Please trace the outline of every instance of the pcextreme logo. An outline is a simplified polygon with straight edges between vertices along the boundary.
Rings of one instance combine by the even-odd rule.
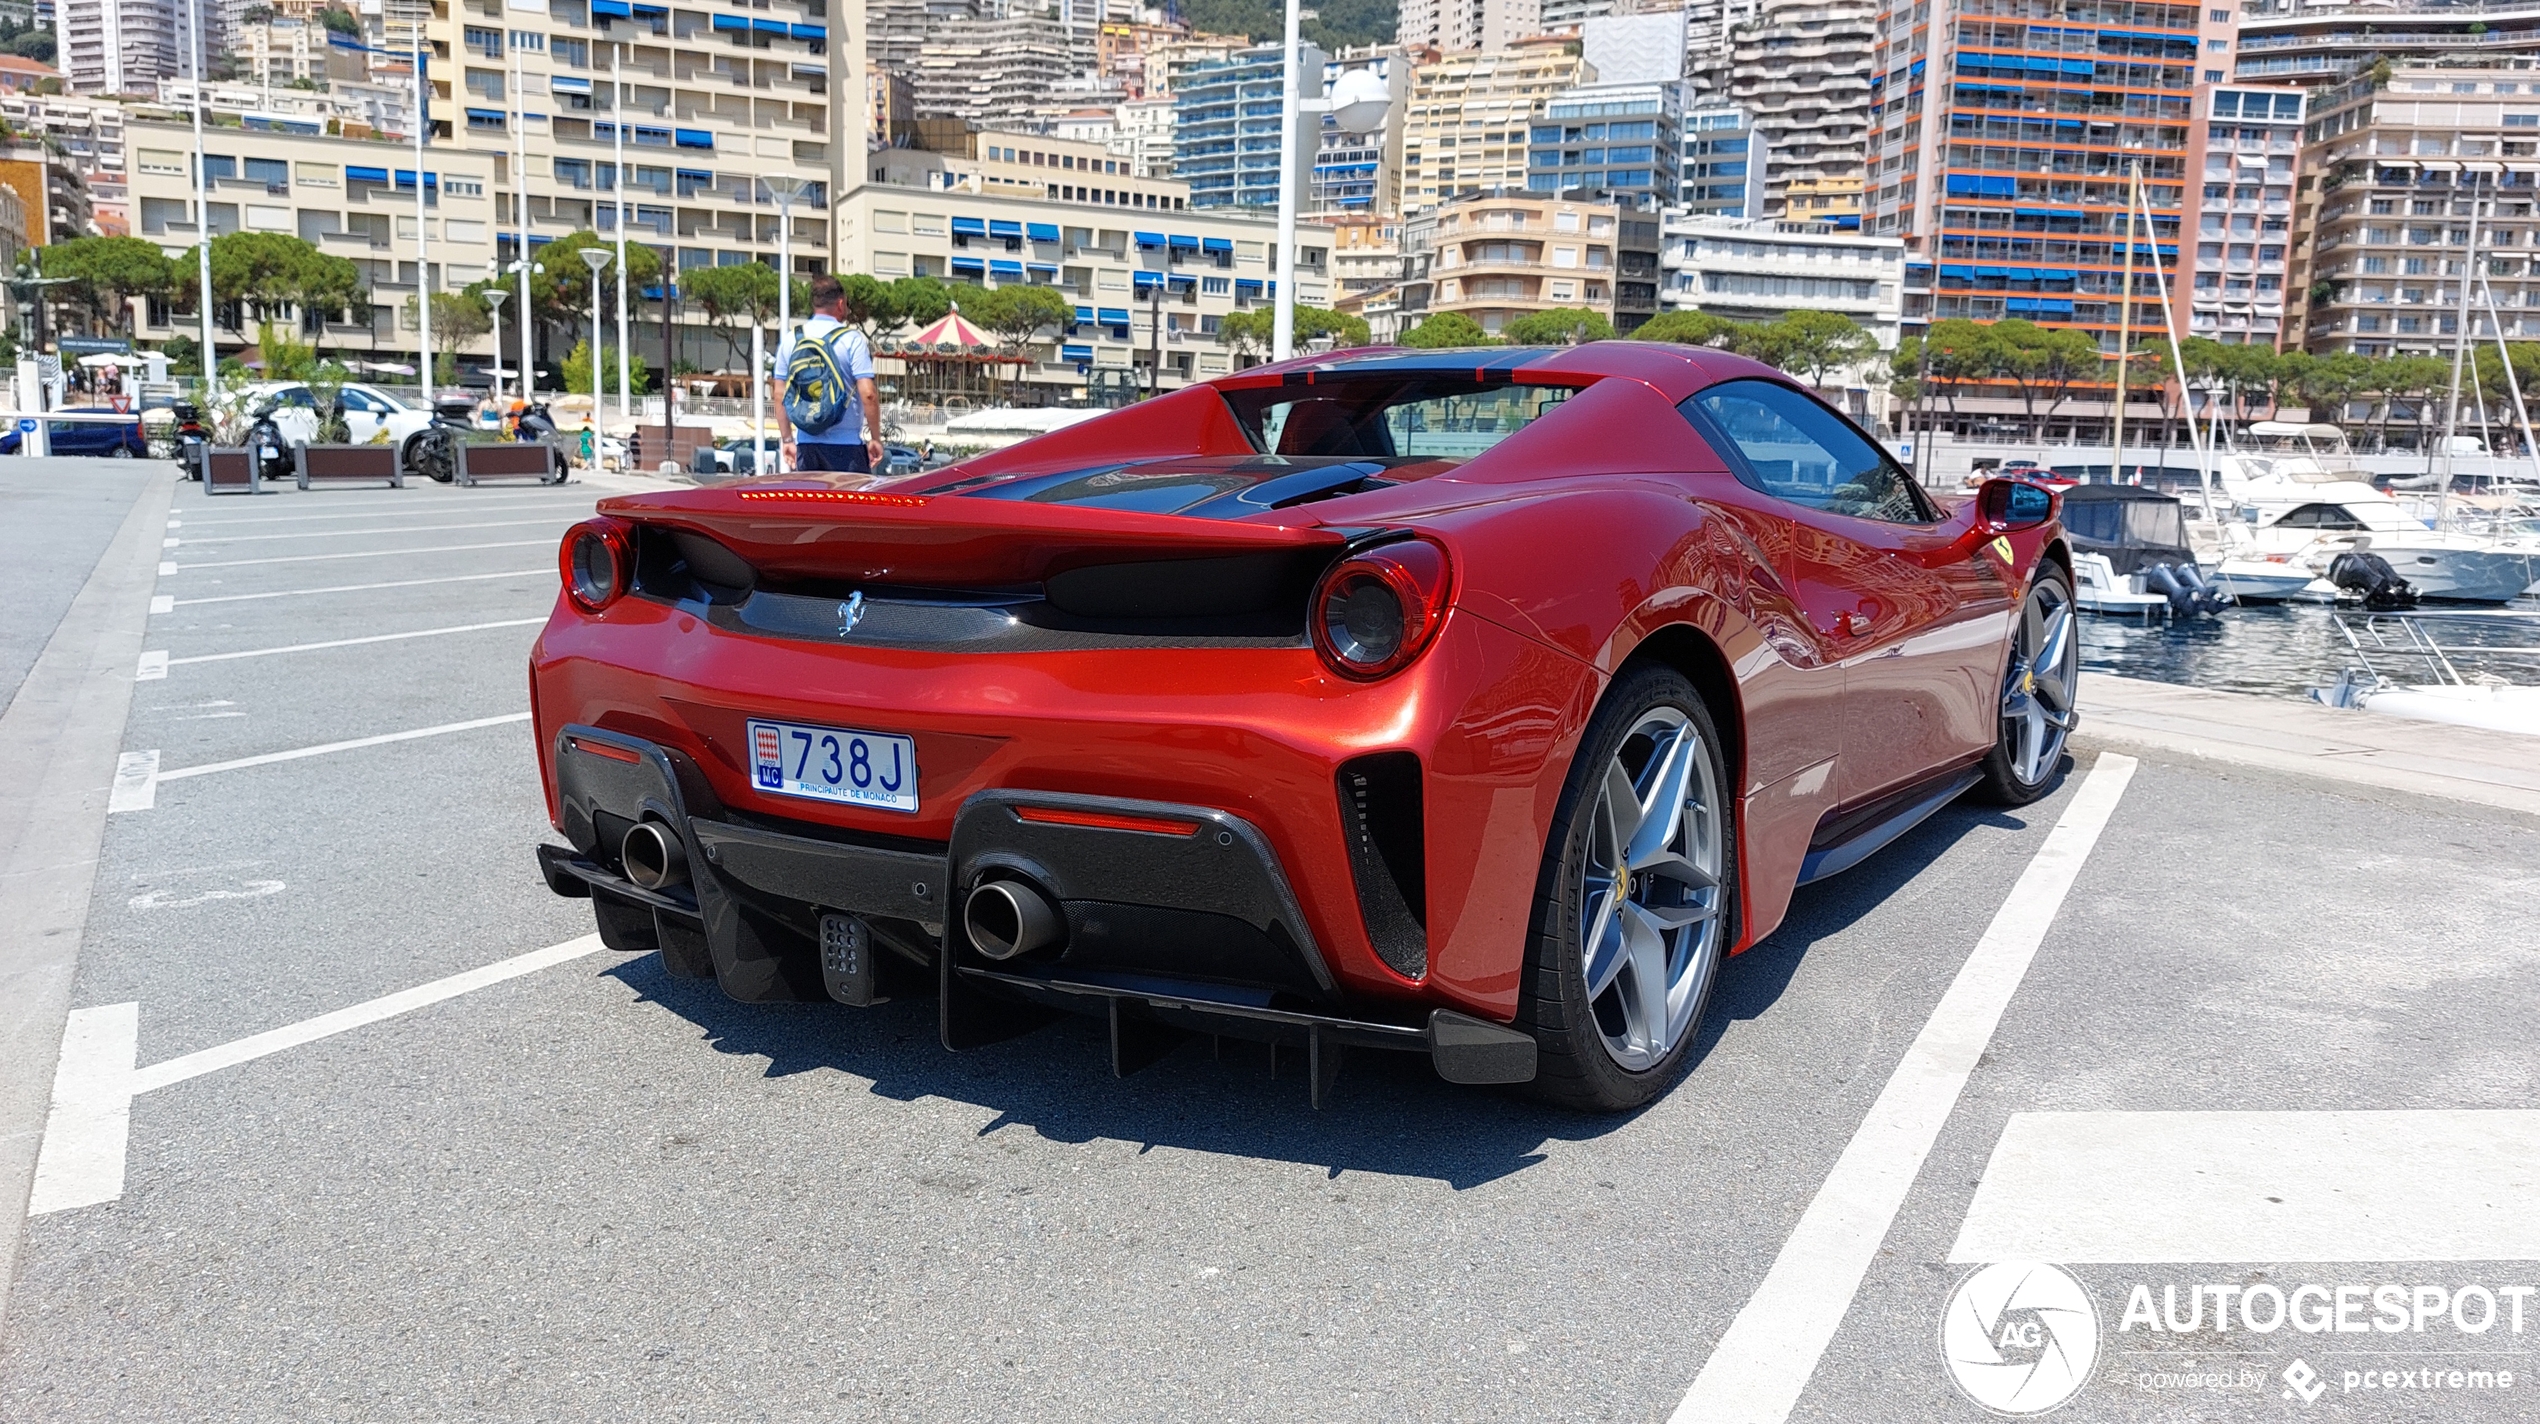
[[[2012,1262],[1984,1266],[1962,1281],[1948,1302],[1940,1334],[1941,1355],[1955,1384],[1973,1403],[1996,1413],[2019,1416],[2042,1414],[2068,1402],[2091,1376],[2100,1352],[2100,1319],[2089,1293],[2063,1269],[2042,1263]]]

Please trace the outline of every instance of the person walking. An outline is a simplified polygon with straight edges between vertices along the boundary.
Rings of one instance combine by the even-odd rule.
[[[864,334],[844,322],[845,298],[842,284],[832,275],[821,275],[809,285],[811,316],[782,343],[775,357],[774,372],[782,394],[775,413],[780,434],[781,469],[871,473],[881,461],[884,448],[872,353]]]

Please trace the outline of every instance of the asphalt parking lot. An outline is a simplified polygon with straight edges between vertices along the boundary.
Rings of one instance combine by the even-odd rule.
[[[553,597],[556,536],[622,479],[563,486],[172,497],[159,568],[120,610],[140,637],[68,1003],[62,1058],[9,1069],[52,1086],[53,1116],[0,1333],[0,1417],[12,1419],[1983,1419],[1982,1374],[1952,1374],[1944,1325],[1985,1262],[2060,1261],[2097,1313],[2065,1418],[2514,1420],[2539,1416],[2540,1241],[2513,1209],[2537,1193],[2540,833],[2526,820],[2085,749],[2056,795],[2019,813],[1955,805],[1863,868],[1800,893],[1782,930],[1728,965],[1691,1075],[1640,1115],[1593,1120],[1434,1081],[1418,1063],[1353,1059],[1330,1108],[1312,1111],[1296,1061],[1194,1044],[1129,1080],[1110,1077],[1099,1028],[1071,1023],[960,1057],[938,1048],[932,1004],[750,1006],[592,944],[587,906],[549,895],[529,859],[547,830],[526,727],[525,656]],[[0,679],[19,687],[120,529],[167,497],[161,467],[97,464],[0,480],[15,623],[0,635]],[[1974,1308],[2014,1366],[2081,1350],[2072,1319],[2018,1300]],[[2311,1285],[2331,1324],[2261,1329],[2225,1309]],[[2399,1290],[2401,1329],[2373,1324],[2382,1288]],[[2357,1205],[2282,1224],[2314,1197]]]

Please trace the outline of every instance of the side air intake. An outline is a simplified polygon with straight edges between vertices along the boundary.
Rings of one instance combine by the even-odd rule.
[[[1423,978],[1427,968],[1425,854],[1420,761],[1412,752],[1386,752],[1355,758],[1341,765],[1336,778],[1358,902],[1374,949],[1387,966],[1412,979]]]

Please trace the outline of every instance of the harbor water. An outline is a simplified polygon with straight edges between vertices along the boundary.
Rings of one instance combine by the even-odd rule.
[[[2236,606],[2213,616],[2145,624],[2122,616],[2079,615],[2085,670],[2207,689],[2303,699],[2315,688],[2335,682],[2341,670],[2361,666],[2327,606],[2304,604]],[[2526,595],[2506,607],[2523,618],[2483,617],[2441,618],[2427,625],[2444,647],[2529,647],[2540,640],[2540,601]],[[2376,655],[2376,663],[2395,680],[2432,680],[2422,661]],[[2517,677],[2528,677],[2527,662]]]

